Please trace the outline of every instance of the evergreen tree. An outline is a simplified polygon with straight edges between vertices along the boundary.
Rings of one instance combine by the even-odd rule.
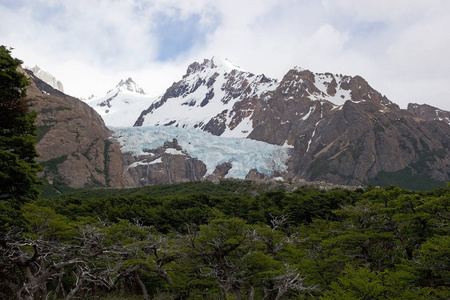
[[[0,224],[4,228],[10,226],[15,218],[15,213],[22,204],[35,199],[40,195],[36,185],[40,183],[36,173],[42,169],[35,160],[38,154],[35,148],[36,144],[36,125],[34,124],[37,113],[29,111],[29,105],[25,98],[26,94],[26,87],[29,83],[25,75],[16,69],[21,65],[22,61],[10,56],[11,51],[4,46],[0,46]]]

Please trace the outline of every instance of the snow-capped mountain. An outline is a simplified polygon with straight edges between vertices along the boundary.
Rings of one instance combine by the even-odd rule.
[[[190,65],[182,80],[176,83],[171,87],[140,115],[139,119],[135,122],[135,126],[173,126],[185,128],[198,128],[216,135],[228,137],[246,137],[252,129],[251,115],[254,109],[255,100],[260,98],[264,93],[274,90],[277,86],[277,81],[262,75],[255,75],[235,65],[228,60],[214,57],[210,60],[206,59],[201,64],[196,62]]]
[[[271,79],[262,74],[256,75],[224,59],[214,57],[201,63],[195,62],[188,66],[186,73],[180,80],[167,89],[163,95],[153,98],[140,94],[131,79],[122,82],[105,96],[88,102],[99,112],[108,126],[160,127],[204,131],[222,138],[245,138],[283,147],[290,147],[286,171],[282,176],[287,180],[323,181],[346,185],[363,185],[392,179],[410,182],[417,180],[431,184],[442,183],[450,180],[450,128],[448,122],[433,121],[447,116],[433,109],[434,118],[421,116],[401,109],[386,97],[374,89],[361,77],[327,73],[316,73],[297,67],[288,71],[281,80]],[[186,159],[176,158],[181,167],[176,169],[173,158],[163,158],[164,166],[161,170],[156,168],[155,153],[161,155],[167,147],[156,150],[148,147],[142,146],[149,154],[145,157],[138,155],[126,160],[134,181],[145,178],[145,182],[173,182],[173,174],[178,173],[181,180],[200,178],[209,174],[214,167],[192,152],[188,154],[189,146],[176,144],[176,151],[185,151]],[[231,169],[237,170],[237,160],[232,159],[219,167],[223,153],[211,150],[227,146],[211,147],[212,139],[203,137],[196,143],[217,157],[215,174],[234,174]],[[276,175],[268,175],[253,168],[251,172],[258,178],[271,178]],[[167,131],[167,140],[176,139],[181,134]],[[119,139],[125,151],[131,138]],[[141,136],[141,131],[129,131]],[[164,173],[166,177],[151,177]],[[242,152],[244,156],[252,155]]]
[[[144,95],[146,94],[142,88],[132,80],[133,79],[129,77],[126,81],[122,80],[117,84],[116,88],[120,91],[127,91],[136,93]]]
[[[297,103],[290,109],[300,115],[305,121],[315,109],[315,101],[324,102],[331,108],[338,109],[348,100],[356,102],[370,100],[377,91],[367,91],[363,98],[359,88],[349,86],[353,77],[327,73],[314,73],[297,67],[289,71],[281,81],[269,78],[264,75],[256,75],[237,66],[226,59],[214,58],[209,60],[205,59],[203,63],[195,62],[189,66],[186,73],[180,81],[174,84],[148,108],[142,112],[134,126],[171,126],[193,128],[198,128],[216,135],[227,137],[249,137],[250,133],[259,125],[255,117],[264,109],[273,110],[267,107],[267,101],[279,94],[287,101],[293,100]],[[379,98],[379,103],[385,107],[396,106],[386,98]],[[302,102],[302,108],[297,107]]]
[[[335,183],[353,185],[381,181],[392,173],[399,172],[414,177],[417,173],[439,182],[449,180],[450,168],[450,127],[443,123],[425,123],[399,107],[373,88],[360,76],[349,76],[327,73],[316,73],[296,67],[288,71],[280,81],[246,71],[226,60],[215,57],[202,63],[196,62],[190,65],[182,79],[175,83],[140,114],[134,126],[172,126],[184,128],[196,128],[223,137],[235,137],[248,138],[276,145],[290,145],[294,147],[289,164],[289,178],[326,181]]]
[[[85,100],[85,102],[95,109],[103,119],[107,126],[133,126],[140,113],[150,105],[156,98],[147,95],[141,87],[130,78],[126,80],[121,80],[114,89],[108,91],[106,95],[102,97]]]
[[[31,68],[29,67],[25,67],[25,69],[32,71],[35,76],[49,85],[55,89],[60,90],[58,91],[64,92],[64,88],[62,83],[53,76],[53,75],[37,66]]]

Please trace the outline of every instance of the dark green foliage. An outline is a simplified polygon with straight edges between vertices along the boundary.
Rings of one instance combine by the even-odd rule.
[[[166,184],[142,187],[138,188],[120,189],[106,189],[84,190],[79,190],[68,188],[63,186],[55,185],[56,190],[48,191],[49,187],[43,187],[46,191],[45,198],[53,198],[76,197],[82,199],[97,198],[109,196],[116,197],[120,196],[125,197],[137,195],[159,197],[166,196],[198,194],[200,193],[211,196],[223,196],[232,195],[247,196],[259,194],[269,189],[268,185],[260,184],[256,184],[251,181],[245,180],[226,179],[228,180],[222,180],[217,184],[207,181],[196,181],[180,184]]]
[[[95,243],[105,249],[100,256],[83,258],[78,262],[68,261],[63,273],[63,284],[57,292],[58,276],[47,279],[47,293],[51,291],[61,295],[75,289],[80,269],[90,273],[88,278],[116,278],[111,287],[100,280],[85,283],[77,296],[86,298],[100,296],[107,298],[130,299],[142,294],[151,299],[160,295],[165,299],[252,299],[303,299],[447,299],[450,292],[449,230],[450,186],[429,191],[415,192],[394,186],[379,189],[369,185],[366,189],[326,191],[303,187],[290,193],[280,189],[268,191],[251,183],[226,180],[218,184],[203,182],[156,186],[139,189],[74,191],[26,205],[21,214],[29,221],[23,236],[53,243],[67,249],[85,249],[86,239],[80,244],[80,233],[90,232],[97,239]],[[1,275],[15,282],[20,282],[20,271],[16,268],[13,276],[6,267]],[[87,253],[68,250],[68,258]],[[54,259],[65,260],[56,254],[46,258],[48,264]],[[9,287],[5,289],[7,299],[12,292]]]
[[[377,176],[369,180],[369,184],[378,186],[385,187],[392,184],[401,186],[405,188],[417,191],[433,189],[434,188],[444,187],[446,183],[442,182],[436,181],[422,174],[417,173],[409,167],[393,172],[380,171]]]
[[[35,160],[38,155],[35,149],[36,141],[36,127],[34,123],[37,113],[29,112],[29,104],[25,101],[26,91],[25,89],[28,84],[27,77],[16,70],[22,62],[10,56],[10,52],[5,46],[0,46],[0,201],[0,205],[8,212],[7,205],[14,209],[19,208],[23,203],[37,199],[39,192],[36,185],[40,183],[36,175],[41,169]],[[7,227],[12,225],[10,216],[1,214],[1,225]]]

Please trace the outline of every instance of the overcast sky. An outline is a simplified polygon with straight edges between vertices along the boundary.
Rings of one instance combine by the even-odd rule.
[[[426,103],[450,111],[450,0],[211,0],[8,0],[0,0],[0,44],[14,48],[13,56],[22,59],[25,65],[38,65],[62,81],[67,94],[85,98],[90,94],[102,96],[122,79],[131,77],[151,95],[159,95],[182,76],[190,63],[215,56],[221,56],[254,73],[280,79],[292,67],[299,66],[315,72],[329,72],[354,76],[361,75],[373,87],[404,109],[408,103]]]

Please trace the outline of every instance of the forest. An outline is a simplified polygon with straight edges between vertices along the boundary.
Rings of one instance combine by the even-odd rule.
[[[224,180],[219,183],[197,182],[156,186],[137,189],[69,191],[63,194],[40,198],[21,207],[21,226],[14,227],[2,238],[0,275],[1,279],[1,299],[28,299],[57,299],[306,299],[448,299],[450,292],[450,252],[449,221],[450,187],[415,193],[396,186],[381,188],[369,186],[364,189],[327,191],[303,187],[288,193],[281,189],[268,191],[250,181]]]

